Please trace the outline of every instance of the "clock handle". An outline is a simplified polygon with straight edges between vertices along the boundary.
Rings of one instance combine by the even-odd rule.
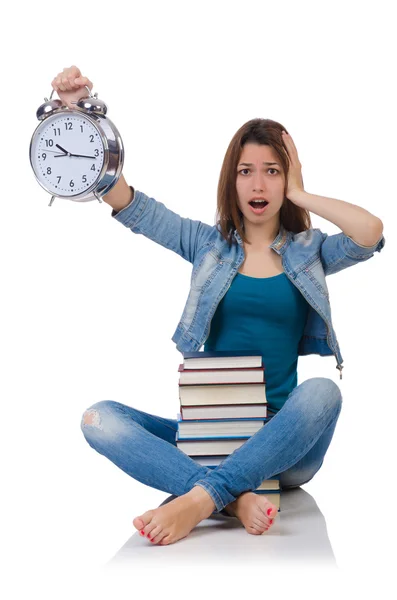
[[[89,97],[93,97],[97,98],[98,94],[99,93],[95,93],[93,96],[90,89],[87,85],[83,86],[88,90],[89,96]],[[53,88],[49,99],[51,100],[55,89]],[[71,102],[75,104],[78,102]],[[44,100],[48,101],[47,99]]]

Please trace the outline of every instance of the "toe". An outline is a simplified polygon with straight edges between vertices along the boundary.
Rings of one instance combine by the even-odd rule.
[[[255,529],[258,534],[264,533],[263,532],[269,527],[266,525],[264,526],[260,524],[258,524],[254,522],[253,524],[252,522],[252,528]]]
[[[266,515],[266,506],[265,508],[261,507],[256,507],[256,510],[251,513],[251,516],[252,522],[256,522],[256,523],[261,525],[262,526],[268,526],[271,518]]]
[[[140,517],[136,517],[135,519],[134,517],[133,523],[134,527],[139,530],[139,531],[143,529],[144,525],[143,521]]]
[[[264,511],[266,515],[269,519],[274,519],[274,518],[277,514],[278,510],[277,507],[270,502],[268,502],[265,507],[265,511]]]
[[[134,519],[133,522],[134,526],[139,530],[142,530],[151,520],[153,515],[153,511],[151,510],[150,510],[139,516]]]
[[[255,535],[259,535],[261,534],[263,530],[260,530],[258,529],[254,526],[248,526],[247,525],[246,530],[249,534]]]
[[[262,531],[266,528],[269,527],[269,524],[264,521],[263,520],[258,518],[254,518],[252,522],[252,527],[259,529]]]
[[[162,536],[161,534],[162,530],[162,527],[160,526],[155,526],[146,537],[153,543],[157,543],[161,540]]]
[[[159,545],[169,545],[171,542],[171,535],[169,534],[165,534],[162,538],[160,542],[159,541]]]

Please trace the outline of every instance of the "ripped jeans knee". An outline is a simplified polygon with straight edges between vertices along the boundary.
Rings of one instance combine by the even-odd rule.
[[[101,419],[98,410],[94,409],[95,408],[90,408],[85,411],[82,418],[82,425],[91,425],[100,429],[102,429]]]

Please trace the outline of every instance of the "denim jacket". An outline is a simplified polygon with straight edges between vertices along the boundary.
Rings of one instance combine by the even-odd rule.
[[[234,229],[234,237],[237,243],[230,246],[222,236],[216,225],[210,225],[178,215],[160,202],[135,189],[133,199],[128,206],[117,213],[113,210],[111,216],[136,233],[141,234],[179,255],[193,265],[189,292],[183,313],[172,338],[180,352],[199,350],[209,336],[211,321],[219,303],[226,293],[245,258],[243,243],[238,231]],[[279,232],[270,247],[281,256],[284,272],[306,299],[310,307],[304,331],[298,347],[298,355],[318,354],[322,356],[334,354],[342,380],[343,360],[332,322],[329,294],[325,277],[348,267],[367,260],[384,247],[385,239],[383,235],[377,243],[370,247],[362,246],[342,232],[332,235],[312,228],[299,233],[293,233],[285,229],[281,223]]]

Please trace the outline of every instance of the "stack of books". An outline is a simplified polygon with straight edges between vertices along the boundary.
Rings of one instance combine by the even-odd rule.
[[[240,351],[183,352],[184,363],[179,365],[179,389],[180,411],[177,415],[178,429],[176,436],[177,447],[197,462],[210,468],[216,468],[226,457],[243,444],[272,418],[276,412],[267,407],[265,371],[260,353]],[[263,481],[254,493],[266,495],[280,512],[280,493],[279,478],[275,476]]]

